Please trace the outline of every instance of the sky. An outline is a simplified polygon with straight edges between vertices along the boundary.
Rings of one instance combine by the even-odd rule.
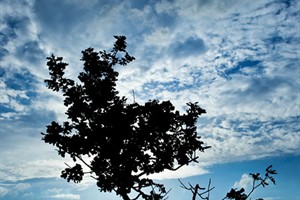
[[[271,164],[278,171],[276,187],[272,185],[254,192],[253,199],[261,197],[267,200],[300,200],[300,83],[300,1],[294,0],[151,0],[84,0],[0,0],[0,184],[0,199],[13,200],[17,199],[44,200],[89,200],[96,199],[119,200],[114,194],[100,193],[91,177],[86,177],[81,184],[68,183],[59,177],[61,172],[71,160],[60,158],[54,148],[41,140],[41,134],[53,120],[61,122],[65,117],[62,95],[47,89],[44,80],[49,78],[46,57],[51,55],[62,56],[69,65],[66,72],[67,76],[75,78],[82,69],[81,51],[92,46],[96,51],[112,49],[114,40],[113,35],[125,35],[127,39],[128,52],[135,57],[135,61],[124,67],[116,66],[116,70],[120,73],[117,88],[121,96],[127,96],[129,104],[134,101],[142,104],[151,99],[170,100],[178,110],[184,111],[188,102],[196,102],[208,112],[199,118],[197,132],[204,142],[213,147],[199,154],[198,162],[172,173],[168,171],[151,176],[171,189],[169,199],[191,200],[192,196],[190,192],[181,188],[178,178],[184,183],[199,184],[206,188],[210,178],[215,189],[211,192],[211,199],[222,199],[231,188],[245,187],[247,192],[252,188],[248,173],[261,172]]]

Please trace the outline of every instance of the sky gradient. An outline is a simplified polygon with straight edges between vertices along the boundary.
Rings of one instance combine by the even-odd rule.
[[[199,162],[183,168],[175,172],[165,172],[152,176],[171,188],[169,199],[191,200],[191,196],[189,192],[179,188],[178,177],[184,182],[199,183],[206,188],[210,177],[216,189],[212,191],[211,199],[222,199],[232,186],[236,188],[243,187],[250,189],[248,173],[255,172],[263,172],[268,165],[273,164],[278,173],[277,186],[270,186],[254,194],[253,199],[261,197],[267,200],[289,199],[300,200],[300,66],[300,1],[294,0],[223,0],[131,0],[125,1],[111,0],[0,0],[0,183],[0,199],[65,199],[69,200],[120,199],[113,194],[105,194],[98,191],[93,180],[87,177],[81,184],[69,184],[58,176],[70,159],[61,159],[53,147],[41,141],[43,131],[52,120],[62,121],[64,117],[63,95],[47,90],[43,80],[49,78],[46,57],[51,55],[62,56],[69,65],[66,72],[68,76],[76,79],[78,73],[82,70],[81,51],[91,46],[97,50],[111,49],[114,41],[113,35],[123,35],[127,36],[128,52],[137,59],[125,67],[117,66],[116,70],[120,73],[117,88],[121,95],[127,97],[129,103],[133,102],[133,89],[135,94],[135,101],[142,104],[150,99],[169,100],[181,111],[185,110],[187,102],[196,102],[208,112],[198,119],[198,132],[204,142],[213,147],[204,153],[199,153]]]

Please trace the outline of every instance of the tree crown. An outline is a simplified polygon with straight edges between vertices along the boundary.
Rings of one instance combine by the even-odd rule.
[[[64,71],[68,64],[64,62],[62,57],[47,57],[50,79],[45,81],[49,89],[62,92],[64,97],[64,104],[67,108],[66,114],[69,119],[61,123],[53,121],[47,128],[46,133],[42,133],[45,142],[56,146],[59,155],[63,157],[67,154],[74,160],[76,166],[69,166],[63,171],[61,176],[69,181],[80,182],[85,173],[81,165],[85,165],[90,169],[89,173],[94,177],[100,190],[106,192],[114,191],[125,199],[130,199],[128,195],[132,190],[136,192],[136,199],[140,196],[146,199],[152,198],[154,194],[160,196],[166,192],[163,185],[155,183],[144,175],[161,172],[166,169],[175,170],[197,159],[196,151],[203,151],[207,148],[197,135],[196,128],[196,123],[199,116],[206,112],[195,103],[188,103],[187,112],[181,115],[169,101],[148,100],[143,106],[135,102],[130,104],[126,102],[126,98],[118,96],[116,85],[118,74],[114,69],[115,65],[126,65],[136,59],[126,51],[126,36],[114,36],[116,41],[111,52],[104,51],[96,52],[92,47],[82,51],[83,71],[78,75],[79,83],[65,77]],[[148,187],[152,188],[150,194],[142,190]],[[154,187],[160,192],[155,193]],[[87,162],[89,156],[91,161]]]

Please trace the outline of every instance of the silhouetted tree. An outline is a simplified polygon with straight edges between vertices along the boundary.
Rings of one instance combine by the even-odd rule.
[[[47,127],[46,133],[42,133],[45,142],[56,146],[59,155],[63,157],[67,154],[73,159],[75,165],[72,167],[68,165],[62,172],[61,176],[69,181],[80,182],[85,174],[90,174],[96,181],[100,191],[109,192],[114,191],[125,200],[130,200],[129,194],[134,190],[135,195],[134,199],[141,197],[145,199],[162,199],[167,192],[162,184],[158,184],[145,176],[165,170],[175,170],[196,160],[196,151],[203,151],[207,148],[196,134],[196,123],[199,116],[206,112],[195,103],[188,103],[186,114],[180,114],[169,101],[150,100],[143,105],[136,103],[127,103],[125,97],[119,97],[115,87],[118,75],[114,68],[115,65],[126,65],[135,59],[126,50],[125,36],[114,36],[116,41],[112,50],[96,52],[91,48],[82,51],[83,71],[78,75],[79,83],[65,77],[64,71],[68,64],[64,62],[62,57],[48,56],[48,65],[51,78],[45,81],[49,89],[56,91],[61,91],[64,97],[64,104],[67,108],[66,114],[69,119],[61,123],[54,121]],[[90,170],[84,173],[82,165],[86,166]]]
[[[274,185],[276,185],[275,178],[272,176],[277,174],[276,170],[272,169],[272,165],[271,165],[266,168],[266,170],[264,178],[260,177],[260,173],[256,173],[254,174],[250,173],[252,180],[252,187],[249,193],[247,195],[244,188],[238,189],[231,189],[222,200],[228,199],[237,200],[245,200],[249,198],[256,188],[262,186],[264,187],[268,185],[270,180]],[[192,200],[196,200],[197,196],[204,200],[209,200],[210,198],[210,191],[214,189],[215,187],[210,188],[211,184],[211,180],[209,180],[209,183],[207,189],[205,188],[200,187],[197,183],[195,187],[193,187],[189,182],[189,188],[185,185],[179,180],[181,187],[192,192]],[[260,198],[256,200],[262,200],[264,199]],[[201,192],[199,191],[202,190]]]

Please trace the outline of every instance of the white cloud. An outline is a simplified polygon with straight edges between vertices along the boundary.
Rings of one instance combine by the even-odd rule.
[[[29,98],[26,94],[26,92],[21,90],[13,89],[8,88],[6,84],[4,82],[0,80],[0,94],[1,92],[0,102],[2,105],[3,106],[9,109],[9,110],[12,109],[11,111],[22,113],[26,112],[28,110],[25,106],[20,103],[21,100],[25,100]],[[6,118],[6,116],[8,117],[5,112],[1,113],[0,114],[0,120],[2,117]]]
[[[22,166],[21,164],[16,162],[12,163],[8,163],[2,164],[1,162],[1,176],[3,180],[8,181],[17,181],[35,178],[51,178],[58,177],[60,176],[60,172],[66,167],[63,160],[52,160],[48,159],[50,160],[40,160],[24,161],[20,160],[21,163],[22,161]]]
[[[167,170],[164,171],[160,173],[154,174],[148,176],[146,177],[159,180],[164,179],[173,179],[189,177],[193,176],[206,174],[210,172],[204,167],[206,166],[196,165],[191,164],[193,165],[184,166],[175,171]]]
[[[0,197],[3,197],[10,194],[16,195],[21,192],[28,190],[31,186],[30,184],[26,183],[7,184],[1,184],[0,182]]]
[[[17,124],[13,121],[3,121],[6,123],[1,123],[1,128],[6,131],[1,133],[1,158],[0,169],[1,179],[4,181],[17,181],[35,178],[48,178],[59,177],[62,170],[65,168],[64,162],[69,162],[71,159],[62,159],[58,157],[57,153],[52,146],[44,144],[45,143],[41,140],[42,136],[40,133],[43,128],[41,127],[36,128],[31,125]],[[17,127],[23,127],[21,129]],[[25,124],[30,122],[25,122]]]
[[[49,198],[59,199],[70,200],[78,200],[80,199],[80,195],[74,194],[54,194],[56,195],[46,196]]]
[[[45,197],[53,199],[59,199],[74,200],[78,200],[80,199],[80,195],[76,194],[74,194],[66,192],[61,188],[50,188],[52,189],[48,189],[44,192],[47,194]]]
[[[149,47],[150,48],[154,48],[151,46],[155,46],[159,48],[159,49],[164,47],[164,48],[168,47],[174,38],[173,38],[174,36],[171,32],[169,28],[167,27],[158,27],[158,28],[153,31],[153,32],[148,35],[146,35],[144,41],[145,39],[145,45],[148,45]]]
[[[278,200],[282,198],[278,197],[265,197],[262,199],[267,200]]]
[[[233,186],[233,188],[243,188],[247,191],[249,189],[251,189],[253,182],[253,180],[250,175],[246,174],[243,174],[240,180],[240,181],[235,182]]]

